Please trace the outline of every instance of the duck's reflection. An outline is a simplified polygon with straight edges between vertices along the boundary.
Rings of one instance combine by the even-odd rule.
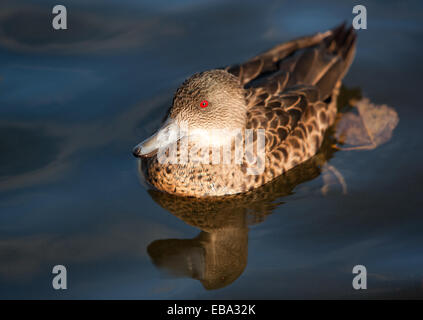
[[[359,89],[348,90],[343,88],[338,99],[338,106],[342,107],[336,124],[328,130],[322,146],[317,154],[307,161],[299,165],[273,181],[255,190],[245,194],[203,199],[181,197],[149,189],[150,196],[161,206],[188,224],[201,230],[197,237],[190,239],[172,239],[156,240],[149,245],[147,250],[154,264],[160,269],[164,269],[173,276],[182,277],[189,277],[199,280],[205,288],[210,290],[225,287],[237,279],[243,272],[247,264],[248,248],[248,236],[249,226],[262,222],[276,207],[283,203],[280,198],[289,195],[296,186],[319,176],[324,168],[325,163],[340,149],[339,144],[341,140],[343,144],[346,138],[357,136],[356,123],[345,122],[343,118],[349,119],[351,108],[348,103],[361,98],[361,93]],[[380,124],[383,128],[388,127],[395,128],[398,119],[391,119],[383,119],[387,125]],[[143,167],[140,161],[139,166],[139,172],[142,177]],[[396,117],[396,112],[390,107]],[[349,125],[355,130],[349,130]]]
[[[157,240],[151,243],[147,249],[150,256],[157,267],[166,269],[170,273],[175,276],[191,277],[200,281],[206,289],[217,289],[228,285],[238,278],[244,270],[247,263],[248,245],[248,229],[245,222],[240,221],[239,225],[225,226],[207,231],[203,231],[196,237],[192,239],[175,239]],[[242,218],[243,214],[238,217]]]

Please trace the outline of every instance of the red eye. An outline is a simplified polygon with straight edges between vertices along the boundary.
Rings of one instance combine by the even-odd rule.
[[[200,107],[205,108],[208,106],[208,101],[206,100],[204,100],[200,103]]]

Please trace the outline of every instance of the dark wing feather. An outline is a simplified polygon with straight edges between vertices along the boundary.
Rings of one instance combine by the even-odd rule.
[[[313,46],[319,43],[324,39],[331,35],[332,31],[327,31],[327,32],[300,38],[278,45],[271,49],[255,57],[244,63],[236,65],[229,66],[225,69],[231,73],[240,78],[241,83],[245,84],[255,79],[259,76],[265,73],[273,72],[278,70],[280,61],[287,57],[296,51],[308,47]]]

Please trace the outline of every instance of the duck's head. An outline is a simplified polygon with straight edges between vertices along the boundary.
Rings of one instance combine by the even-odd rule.
[[[201,142],[206,140],[214,145],[222,145],[227,143],[228,134],[244,129],[246,120],[247,107],[245,97],[245,91],[241,85],[238,78],[223,70],[213,70],[196,74],[189,78],[179,87],[174,96],[173,103],[167,119],[154,135],[137,145],[132,152],[138,157],[147,157],[155,154],[159,148],[164,148],[184,137]]]

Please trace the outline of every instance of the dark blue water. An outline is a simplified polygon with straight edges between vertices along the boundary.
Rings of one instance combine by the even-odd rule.
[[[243,61],[278,43],[299,36],[331,28],[344,20],[352,20],[353,1],[277,1],[259,2],[213,1],[147,2],[131,0],[119,1],[64,1],[68,11],[68,30],[54,31],[51,27],[53,1],[3,0],[0,9],[0,298],[140,298],[144,299],[231,298],[423,298],[422,129],[423,107],[421,101],[423,57],[423,7],[420,1],[362,1],[368,8],[368,30],[360,30],[356,59],[344,82],[347,88],[357,88],[374,103],[388,105],[397,111],[400,121],[389,141],[373,150],[361,151],[340,151],[322,157],[343,176],[347,185],[347,195],[335,183],[325,196],[320,192],[325,182],[319,164],[311,164],[293,175],[290,183],[280,182],[275,191],[267,190],[262,200],[245,200],[210,208],[200,203],[192,213],[186,203],[149,193],[139,180],[136,161],[131,154],[131,147],[153,132],[171,103],[173,92],[182,81],[192,73]],[[368,290],[355,291],[352,287],[352,268],[359,264],[366,266],[368,274]],[[68,273],[68,290],[52,290],[53,265],[66,265]]]

